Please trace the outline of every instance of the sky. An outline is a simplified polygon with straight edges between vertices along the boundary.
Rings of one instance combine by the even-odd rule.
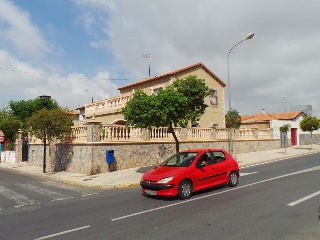
[[[243,115],[257,114],[264,110],[269,113],[289,112],[291,106],[304,105],[312,105],[313,115],[320,115],[320,95],[319,86],[320,66],[320,0],[227,0],[97,0],[0,0],[0,108],[6,108],[10,99],[15,101],[33,99],[41,95],[50,95],[62,107],[74,109],[85,103],[119,95],[117,88],[148,77],[149,63],[152,77],[200,62],[204,64],[230,87],[231,107]],[[237,45],[250,32],[254,33],[254,37]],[[228,88],[225,87],[225,106],[228,111]],[[143,59],[143,54],[151,54],[150,60]]]

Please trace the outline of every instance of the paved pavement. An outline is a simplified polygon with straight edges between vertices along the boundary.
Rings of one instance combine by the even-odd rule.
[[[0,162],[0,168],[15,171],[34,176],[36,176],[58,181],[66,184],[78,186],[105,189],[113,189],[133,187],[138,187],[141,177],[150,167],[139,167],[121,170],[93,175],[89,176],[82,174],[67,172],[58,172],[54,174],[44,173],[42,167],[29,166],[27,163],[23,162],[18,165],[17,163]],[[284,148],[264,151],[245,153],[237,154],[236,158],[239,164],[240,168],[246,167],[246,166],[262,164],[267,162],[315,153],[320,151],[320,144],[313,144],[312,149],[310,145],[298,146],[290,147],[285,150]]]

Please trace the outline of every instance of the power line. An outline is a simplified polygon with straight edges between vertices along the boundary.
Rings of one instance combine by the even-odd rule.
[[[78,77],[68,77],[60,75],[45,74],[41,73],[33,72],[23,71],[11,69],[0,67],[0,70],[3,70],[8,71],[21,73],[26,74],[30,74],[42,76],[51,77],[55,77],[69,79],[85,79],[92,80],[92,78]],[[123,78],[107,78],[103,79],[104,78],[100,79],[96,79],[99,80],[127,80],[129,79]]]

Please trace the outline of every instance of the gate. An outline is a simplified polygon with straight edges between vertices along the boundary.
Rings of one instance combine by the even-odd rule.
[[[22,161],[28,161],[28,151],[29,149],[28,144],[28,140],[24,140],[26,139],[22,140]]]
[[[297,128],[291,128],[291,137],[292,141],[291,139],[292,143],[292,147],[293,146],[297,145]]]

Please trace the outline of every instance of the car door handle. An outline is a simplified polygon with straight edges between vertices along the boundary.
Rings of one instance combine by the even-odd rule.
[[[214,168],[211,169],[214,170]]]

